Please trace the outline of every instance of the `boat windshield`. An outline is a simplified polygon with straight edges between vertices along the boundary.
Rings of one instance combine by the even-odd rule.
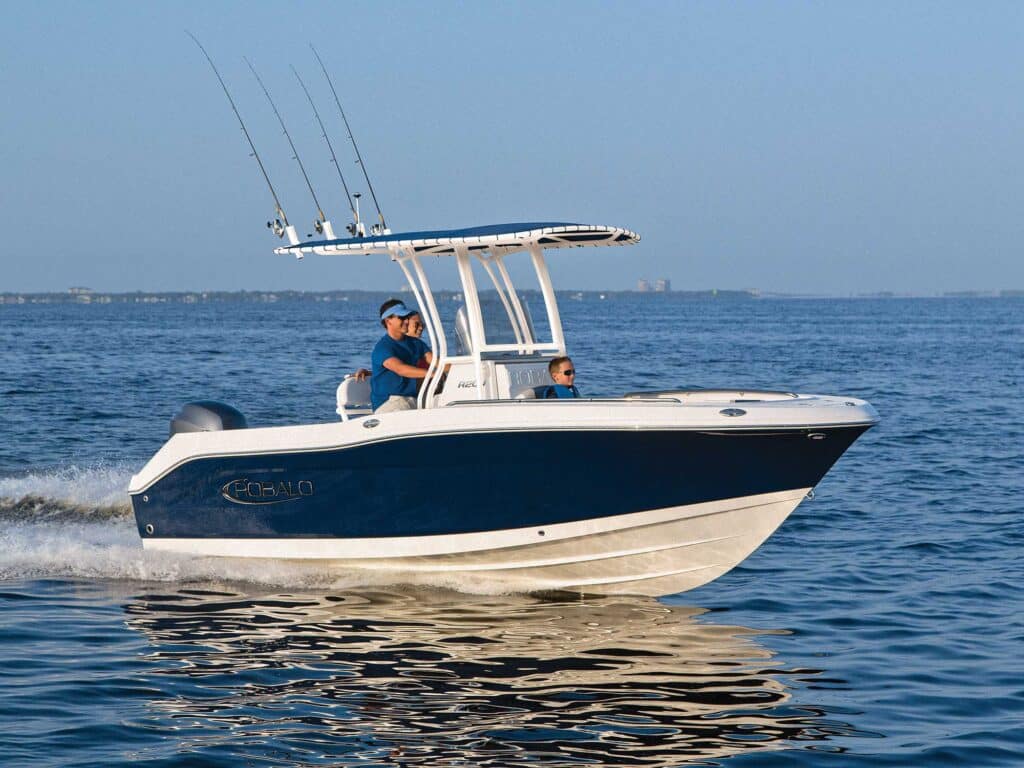
[[[521,329],[521,324],[516,319],[516,311],[507,301],[502,301],[494,291],[480,294],[480,306],[487,345],[509,345],[533,342],[546,343],[551,341],[550,328],[542,313],[539,328],[535,326],[529,297],[520,295],[518,299],[527,331],[525,335]],[[456,320],[457,354],[463,355],[471,354],[467,317],[464,306],[459,308]]]

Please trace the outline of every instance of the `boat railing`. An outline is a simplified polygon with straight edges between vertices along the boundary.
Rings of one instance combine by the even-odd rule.
[[[485,399],[459,400],[446,403],[444,407],[463,406],[520,406],[550,404],[558,404],[570,406],[578,406],[586,404],[600,404],[625,406],[639,404],[662,406],[682,405],[682,400],[663,397],[653,397],[648,399],[615,397],[546,398],[519,397],[510,399]]]
[[[624,395],[625,399],[638,399],[661,398],[674,399],[682,401],[691,401],[750,403],[798,399],[800,395],[790,392],[766,390],[749,390],[703,389],[694,389],[664,390],[631,392]]]
[[[556,344],[552,343],[525,343],[521,344],[487,344],[481,345],[480,350],[481,354],[489,352],[521,352],[525,353],[544,352],[556,352],[560,351],[560,347]]]

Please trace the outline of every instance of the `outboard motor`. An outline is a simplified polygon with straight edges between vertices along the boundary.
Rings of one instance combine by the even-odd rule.
[[[198,401],[185,404],[172,419],[170,423],[170,435],[187,432],[202,432],[241,429],[247,428],[247,422],[245,417],[241,412],[229,405],[215,401]]]

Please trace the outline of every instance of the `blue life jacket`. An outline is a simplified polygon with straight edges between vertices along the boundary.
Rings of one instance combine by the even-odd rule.
[[[581,396],[575,385],[568,386],[556,384],[552,384],[545,387],[540,395],[541,399],[556,398],[578,398]]]

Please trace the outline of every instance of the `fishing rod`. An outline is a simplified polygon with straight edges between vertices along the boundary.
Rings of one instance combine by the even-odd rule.
[[[326,217],[320,205],[313,187],[288,130],[279,111],[263,81],[248,58],[242,57],[248,66],[259,84],[279,121],[283,132],[293,153],[293,158],[297,162],[317,209],[318,217],[314,225],[317,232],[323,232]]]
[[[189,30],[185,31],[193,40],[205,56],[219,81],[236,116],[252,151],[251,154],[256,160],[273,197],[278,218],[271,222],[267,222],[267,226],[280,238],[287,234],[291,243],[298,244],[298,235],[290,225],[265,168],[241,116],[227,88],[225,83],[208,52],[196,37]]]
[[[331,89],[333,95],[344,122],[349,138],[353,145],[357,158],[357,162],[360,166],[362,170],[377,211],[379,219],[379,228],[381,232],[385,231],[387,228],[384,217],[369,178],[367,170],[363,162],[351,129],[330,76],[321,58],[313,45],[309,44],[320,65]]]
[[[330,152],[332,164],[336,167],[341,182],[346,195],[346,198],[355,220],[355,227],[349,227],[350,231],[354,236],[355,230],[359,224],[358,212],[352,200],[352,196],[346,182],[324,124],[308,89],[306,85],[293,65],[291,68],[306,95],[321,130]]]

